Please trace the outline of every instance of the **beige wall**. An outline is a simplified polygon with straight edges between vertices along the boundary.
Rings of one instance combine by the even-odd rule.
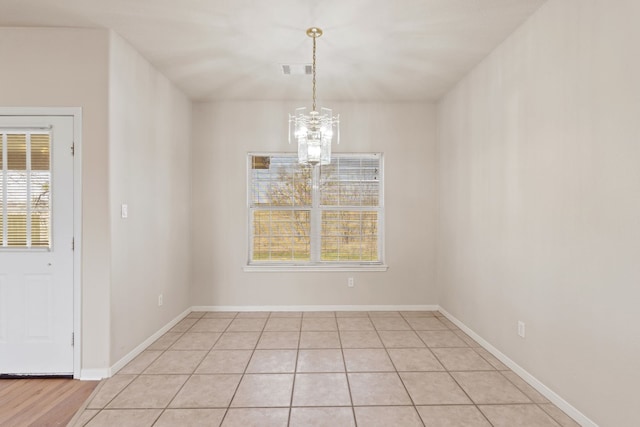
[[[117,34],[111,33],[110,42],[109,85],[109,158],[111,238],[111,366],[189,307],[189,250],[191,102]],[[128,204],[128,219],[122,219],[120,213],[121,203]],[[163,293],[163,305],[158,307],[158,297]]]
[[[110,249],[108,207],[108,148],[107,99],[108,65],[108,32],[103,30],[30,28],[26,29],[0,28],[0,58],[4,58],[0,67],[0,104],[4,107],[82,107],[83,120],[82,161],[83,175],[82,180],[83,188],[82,261],[83,265],[82,282],[83,309],[82,314],[82,369],[104,369],[109,363],[109,288],[110,279],[109,260]]]
[[[439,224],[438,249],[439,304],[600,426],[633,426],[640,420],[637,386],[640,381],[640,309],[640,94],[640,2],[632,0],[603,1],[551,0],[451,91],[438,105]],[[517,320],[526,322],[526,340],[516,336]]]
[[[374,305],[407,305],[436,304],[435,273],[435,107],[429,104],[331,103],[331,107],[341,115],[341,142],[336,151],[349,152],[384,152],[386,209],[385,219],[387,272],[328,273],[268,273],[242,272],[247,258],[247,219],[246,156],[249,151],[293,152],[297,148],[287,144],[287,116],[298,104],[274,102],[221,102],[194,105],[192,245],[193,306],[209,306]],[[355,277],[355,288],[347,288],[347,277]]]
[[[189,295],[189,239],[191,102],[173,86],[117,35],[104,30],[21,28],[0,28],[0,58],[12,58],[0,67],[0,104],[4,107],[82,107],[83,119],[82,160],[83,208],[82,272],[82,370],[92,376],[103,372],[190,306]],[[119,205],[124,202],[130,205],[130,218],[125,221],[119,218]],[[164,306],[157,307],[158,293],[164,293]]]

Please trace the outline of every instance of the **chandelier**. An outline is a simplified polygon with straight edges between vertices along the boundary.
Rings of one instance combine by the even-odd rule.
[[[306,34],[313,39],[313,86],[312,90],[313,98],[312,110],[307,114],[307,107],[296,108],[295,114],[289,114],[289,143],[292,143],[292,133],[298,145],[298,160],[301,165],[328,165],[331,160],[331,145],[335,129],[337,138],[335,143],[339,143],[340,136],[339,131],[339,115],[333,116],[330,108],[320,108],[320,112],[316,110],[316,39],[323,34],[321,28],[313,27],[307,30]]]

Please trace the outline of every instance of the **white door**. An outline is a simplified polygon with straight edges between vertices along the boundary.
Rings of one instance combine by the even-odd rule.
[[[73,116],[0,116],[0,374],[37,375],[48,374],[73,375],[74,359],[72,338],[73,330],[73,225]]]

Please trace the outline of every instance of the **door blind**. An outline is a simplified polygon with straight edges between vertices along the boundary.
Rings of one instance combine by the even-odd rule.
[[[2,248],[49,248],[51,243],[51,232],[50,228],[51,210],[50,190],[51,182],[50,158],[51,132],[16,131],[0,129],[0,216],[1,244]]]

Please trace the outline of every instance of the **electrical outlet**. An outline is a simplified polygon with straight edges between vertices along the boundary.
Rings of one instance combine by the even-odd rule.
[[[354,287],[354,279],[353,277],[349,277],[348,280],[348,287]]]
[[[521,338],[525,338],[525,323],[522,321],[518,321],[518,334]]]
[[[163,294],[159,294],[158,299],[158,306],[162,306],[163,304]]]

